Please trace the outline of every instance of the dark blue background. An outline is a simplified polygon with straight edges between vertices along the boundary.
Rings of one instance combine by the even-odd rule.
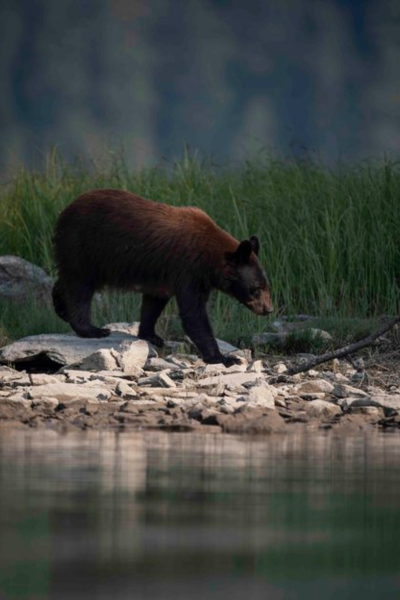
[[[329,162],[370,157],[397,156],[400,146],[400,0],[355,0],[103,0],[0,0],[0,173],[19,163],[32,164],[54,144],[67,156],[99,157],[106,147],[115,149],[123,145],[130,165],[153,164],[181,154],[184,142],[219,161],[244,158],[263,148],[299,154],[312,153]]]

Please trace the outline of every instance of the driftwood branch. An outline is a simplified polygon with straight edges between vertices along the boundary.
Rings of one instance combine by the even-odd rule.
[[[373,333],[359,341],[348,345],[331,352],[326,353],[315,357],[306,363],[288,370],[286,374],[289,375],[293,375],[298,373],[307,371],[325,362],[338,358],[344,357],[370,345],[378,338],[387,332],[400,322],[400,315],[390,320]]]

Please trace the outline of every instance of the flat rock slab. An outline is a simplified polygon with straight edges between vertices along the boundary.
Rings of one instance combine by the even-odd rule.
[[[362,390],[346,384],[336,384],[333,389],[332,394],[338,398],[356,397],[361,398],[365,398],[369,396],[369,394]]]
[[[378,403],[378,404],[384,408],[389,408],[400,411],[400,394],[383,394],[381,395],[377,395],[372,398]]]
[[[6,366],[0,366],[0,384],[5,384],[9,382],[15,382],[27,376],[25,373],[21,373],[16,370]]]
[[[57,383],[51,383],[46,385],[41,385],[33,387],[28,391],[28,395],[31,400],[40,400],[46,398],[56,398],[60,402],[64,403],[73,400],[108,400],[112,394],[106,387],[87,384]]]
[[[219,384],[231,385],[236,386],[246,383],[256,382],[262,378],[259,373],[252,372],[240,373],[226,373],[222,372],[221,374],[208,377],[201,379],[197,382],[197,386],[201,388],[211,386],[215,386]]]
[[[61,366],[79,363],[92,354],[100,350],[109,349],[113,349],[118,352],[122,350],[126,351],[126,342],[130,342],[148,347],[147,343],[129,334],[121,332],[112,332],[107,338],[94,338],[88,339],[79,337],[74,334],[45,334],[25,337],[0,349],[0,363],[15,363],[31,361],[37,358],[45,356],[57,363]]]
[[[380,407],[397,411],[400,411],[400,394],[382,394],[380,395],[376,395],[372,397],[364,397],[366,398],[354,397],[347,398],[343,401],[342,405],[345,410],[352,408],[363,406],[371,406]]]

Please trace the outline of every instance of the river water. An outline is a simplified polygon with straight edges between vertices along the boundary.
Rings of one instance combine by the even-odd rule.
[[[162,600],[259,600],[400,599],[400,435],[379,433],[357,437],[335,437],[331,434],[305,433],[250,439],[225,435],[128,432],[97,432],[61,435],[48,431],[0,431],[0,599],[59,600],[139,600],[143,599]]]

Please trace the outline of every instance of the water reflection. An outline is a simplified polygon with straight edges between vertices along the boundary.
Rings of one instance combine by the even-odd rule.
[[[371,437],[345,438],[313,434],[274,437],[258,440],[222,436],[149,433],[124,433],[94,432],[61,436],[52,432],[3,431],[0,436],[0,599],[28,598],[33,599],[110,598],[195,599],[223,598],[242,599],[399,598],[400,592],[399,437],[375,434]]]

